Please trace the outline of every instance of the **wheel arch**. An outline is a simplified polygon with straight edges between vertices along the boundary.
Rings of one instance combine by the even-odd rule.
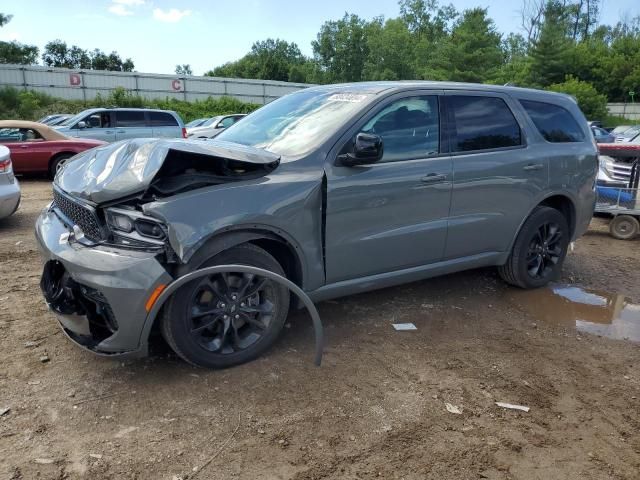
[[[51,173],[54,162],[59,158],[65,156],[71,157],[77,155],[77,152],[65,150],[64,150],[56,152],[52,155],[51,156],[48,162],[47,169],[48,173]]]
[[[183,264],[192,263],[192,259],[197,259],[197,255],[206,247],[208,259],[212,256],[244,243],[251,243],[263,249],[275,258],[282,267],[288,279],[303,289],[306,278],[306,271],[301,253],[301,249],[293,239],[282,230],[272,230],[264,226],[254,225],[252,226],[239,227],[213,234],[188,251],[183,260]]]
[[[570,238],[573,238],[576,228],[576,209],[574,200],[568,194],[562,193],[551,193],[540,199],[536,204],[531,207],[526,216],[523,217],[512,239],[508,249],[505,253],[503,261],[506,262],[513,248],[513,246],[524,224],[536,208],[543,206],[547,206],[555,209],[561,212],[565,217],[570,230]]]

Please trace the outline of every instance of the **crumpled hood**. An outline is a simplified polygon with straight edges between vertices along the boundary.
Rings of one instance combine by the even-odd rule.
[[[64,191],[71,195],[93,203],[98,204],[136,195],[146,190],[162,166],[169,152],[178,151],[211,156],[211,161],[216,162],[220,158],[255,164],[271,164],[279,160],[279,156],[266,151],[234,143],[219,141],[194,141],[179,139],[130,139],[109,144],[83,152],[67,163],[55,178],[54,183]]]

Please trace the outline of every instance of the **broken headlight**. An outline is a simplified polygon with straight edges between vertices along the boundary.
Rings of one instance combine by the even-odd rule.
[[[106,208],[105,214],[106,221],[113,238],[113,243],[124,246],[143,248],[156,247],[160,247],[164,246],[166,237],[166,229],[165,225],[153,218],[144,215],[138,211],[121,208]]]

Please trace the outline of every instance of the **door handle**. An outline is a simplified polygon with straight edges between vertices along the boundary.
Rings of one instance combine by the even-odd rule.
[[[441,182],[445,180],[446,180],[447,176],[443,174],[442,174],[431,173],[421,178],[421,182],[426,184],[433,183]]]
[[[124,130],[117,130],[116,133],[126,133],[126,131]]]
[[[106,134],[110,134],[114,133],[113,131],[109,130],[105,130],[104,134],[105,133]]]
[[[28,145],[21,145],[20,148],[24,149],[28,148]]]
[[[540,170],[544,168],[544,165],[542,164],[529,164],[522,168],[526,171],[533,171]]]

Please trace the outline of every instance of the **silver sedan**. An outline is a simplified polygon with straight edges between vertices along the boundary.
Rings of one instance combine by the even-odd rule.
[[[19,184],[13,172],[9,148],[0,145],[0,219],[6,218],[14,213],[17,209],[19,205],[21,194]]]

